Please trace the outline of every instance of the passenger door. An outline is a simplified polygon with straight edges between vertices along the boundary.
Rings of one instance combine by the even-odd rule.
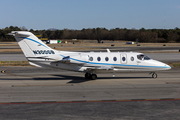
[[[120,60],[122,64],[127,64],[127,55],[125,54],[120,54]]]

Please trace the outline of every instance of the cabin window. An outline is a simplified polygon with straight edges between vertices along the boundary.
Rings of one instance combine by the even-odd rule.
[[[134,57],[131,57],[131,61],[134,61]]]
[[[115,57],[112,59],[115,61],[117,61],[117,58]]]
[[[90,56],[89,61],[93,61],[93,57],[91,57]]]
[[[101,61],[101,58],[99,57],[96,59],[99,61]]]
[[[104,59],[107,61],[110,59],[107,57]]]
[[[126,61],[126,58],[124,57],[122,57],[122,61]]]

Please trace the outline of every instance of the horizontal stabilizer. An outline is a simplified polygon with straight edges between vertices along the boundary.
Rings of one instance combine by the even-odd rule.
[[[31,35],[32,34],[28,34],[29,32],[16,31],[12,31],[11,33],[8,33],[8,35],[19,36],[27,37]]]

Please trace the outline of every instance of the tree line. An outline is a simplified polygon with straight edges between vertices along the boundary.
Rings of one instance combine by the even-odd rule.
[[[176,42],[180,42],[180,29],[176,27],[175,29],[147,29],[143,28],[136,30],[138,29],[133,29],[119,28],[111,29],[109,30],[105,28],[91,28],[79,30],[66,29],[60,30],[36,30],[30,29],[29,31],[33,33],[36,35],[40,35],[44,38],[53,39],[73,39],[92,40],[98,40],[96,39],[105,40],[117,40],[134,41],[138,40],[140,42],[152,42],[161,43]],[[0,29],[0,41],[2,42],[6,42],[15,41],[14,37],[12,36],[6,35],[12,31],[19,31],[23,30],[28,31],[25,27],[10,26],[2,29]]]

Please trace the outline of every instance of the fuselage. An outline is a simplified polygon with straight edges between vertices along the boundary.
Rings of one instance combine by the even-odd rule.
[[[141,53],[133,52],[70,52],[56,51],[50,56],[55,59],[50,60],[49,59],[49,64],[45,64],[55,67],[63,69],[76,71],[85,72],[88,70],[92,70],[97,73],[106,71],[107,72],[126,72],[145,71],[150,71],[150,72],[154,71],[163,70],[167,70],[171,68],[170,66],[166,64],[156,60],[154,60],[145,55]],[[46,62],[45,61],[48,63],[47,57],[44,62],[42,62],[42,57],[45,55],[42,55],[41,59],[41,61],[36,60],[31,62],[33,62],[42,64]]]

